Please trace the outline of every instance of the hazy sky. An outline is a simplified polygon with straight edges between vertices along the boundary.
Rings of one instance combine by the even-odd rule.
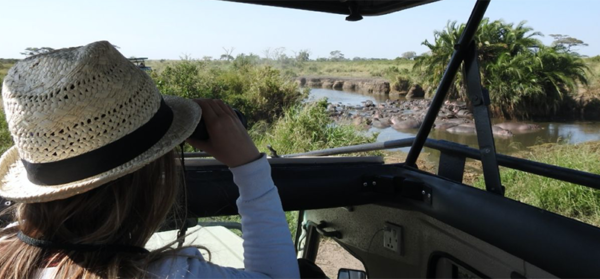
[[[466,21],[474,5],[475,0],[445,0],[412,9],[378,17],[367,17],[359,22],[345,22],[344,16],[338,15],[226,2],[214,0],[129,1],[121,0],[86,1],[66,0],[53,1],[41,0],[0,0],[0,24],[2,28],[0,40],[0,58],[22,58],[21,52],[27,47],[49,47],[56,48],[76,46],[100,40],[108,40],[119,47],[124,56],[144,56],[154,59],[177,59],[185,54],[195,59],[210,56],[217,58],[224,53],[223,48],[235,48],[232,55],[254,53],[264,57],[265,50],[284,47],[288,56],[302,49],[310,50],[311,58],[328,57],[331,50],[340,50],[347,58],[364,57],[394,58],[407,51],[423,52],[428,51],[420,42],[433,38],[433,31],[442,29],[449,20]],[[567,34],[585,41],[590,46],[579,48],[580,53],[592,56],[600,54],[600,0],[492,0],[487,16],[493,20],[502,19],[508,22],[528,21],[528,25],[546,35],[542,40],[548,45],[552,40],[549,34]]]

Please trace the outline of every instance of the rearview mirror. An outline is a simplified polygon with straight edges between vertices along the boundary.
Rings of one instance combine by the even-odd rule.
[[[343,268],[338,271],[338,274],[337,279],[366,279],[367,275],[365,271],[349,269],[348,269]]]

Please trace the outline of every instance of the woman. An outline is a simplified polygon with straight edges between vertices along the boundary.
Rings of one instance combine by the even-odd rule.
[[[189,100],[160,94],[149,77],[125,58],[109,42],[97,42],[81,47],[65,49],[24,59],[11,68],[3,84],[2,93],[6,117],[15,145],[0,157],[0,196],[19,203],[11,210],[15,222],[0,231],[0,278],[216,278],[239,277],[272,278],[299,278],[298,269],[293,246],[278,194],[270,176],[270,168],[264,155],[259,153],[233,111],[218,100]],[[143,248],[150,237],[162,224],[178,198],[180,172],[176,168],[176,160],[173,149],[188,138],[200,120],[204,119],[211,139],[204,142],[187,140],[194,147],[207,151],[230,168],[241,193],[237,202],[244,229],[244,270],[220,267],[204,261],[197,248],[191,247],[175,250],[166,248],[150,252]]]

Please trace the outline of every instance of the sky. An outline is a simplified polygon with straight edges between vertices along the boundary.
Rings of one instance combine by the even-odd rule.
[[[101,1],[63,0],[54,1],[40,0],[0,0],[0,35],[0,58],[24,58],[20,53],[27,47],[47,47],[58,48],[84,45],[95,41],[106,40],[117,46],[126,57],[137,56],[153,59],[178,59],[185,57],[200,59],[206,56],[218,58],[228,50],[233,50],[232,55],[255,53],[263,58],[269,49],[272,54],[277,48],[290,57],[301,50],[309,50],[311,59],[328,56],[331,51],[339,50],[348,58],[360,57],[393,59],[408,51],[414,51],[419,54],[428,51],[421,42],[433,39],[433,30],[442,30],[450,19],[461,23],[466,22],[476,0],[443,0],[411,9],[377,17],[366,17],[360,22],[347,22],[344,15],[331,14],[210,0],[172,0],[168,1],[148,0],[105,0]],[[578,48],[579,53],[590,56],[600,55],[600,0],[492,0],[486,15],[493,20],[499,19],[516,23],[526,19],[527,25],[547,36],[540,38],[546,45],[552,42],[551,34],[566,34],[584,41],[590,46]]]

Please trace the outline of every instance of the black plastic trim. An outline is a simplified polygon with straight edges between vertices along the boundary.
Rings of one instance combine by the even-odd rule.
[[[353,0],[342,1],[338,0],[321,0],[317,1],[313,0],[274,0],[267,1],[263,0],[226,0],[226,1],[279,7],[321,12],[347,15],[350,14],[349,5],[352,5],[358,8],[359,14],[366,16],[374,16],[387,14],[438,1],[440,0],[379,0],[375,1]]]
[[[528,262],[556,276],[564,278],[596,278],[600,276],[600,266],[597,261],[600,257],[600,228],[596,227],[531,206],[482,190],[443,179],[427,173],[407,169],[403,169],[402,174],[409,179],[417,181],[431,188],[435,197],[430,206],[410,199],[402,198],[393,203],[383,203],[389,206],[399,206],[412,208],[465,232]]]
[[[374,163],[363,163],[343,164],[283,165],[277,164],[271,165],[272,177],[279,192],[284,210],[289,211],[328,208],[368,204],[391,199],[394,195],[382,193],[378,193],[376,187],[370,184],[365,185],[363,181],[381,175],[397,175],[399,170],[396,165],[385,165]],[[239,194],[237,186],[234,184],[232,174],[226,166],[196,167],[187,166],[186,171],[186,180],[188,195],[188,210],[199,217],[231,215],[237,214],[237,207],[235,202]]]
[[[427,278],[435,278],[436,273],[436,269],[437,263],[440,259],[445,258],[453,262],[463,268],[467,270],[480,278],[485,279],[492,278],[488,276],[469,265],[455,257],[445,252],[437,251],[431,253],[428,263],[427,268]]]

